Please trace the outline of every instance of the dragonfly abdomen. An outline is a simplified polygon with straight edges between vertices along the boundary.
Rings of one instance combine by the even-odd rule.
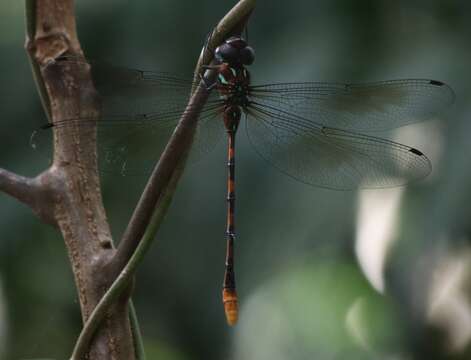
[[[234,263],[235,220],[235,154],[235,137],[240,120],[241,114],[240,106],[228,104],[224,110],[223,118],[228,136],[228,153],[227,166],[228,170],[227,189],[227,223],[226,228],[227,248],[223,289],[223,303],[225,311],[226,319],[229,325],[234,325],[238,319],[238,301],[235,282]]]
[[[241,113],[239,107],[228,108],[224,115],[224,120],[228,134],[228,159],[227,163],[228,171],[227,194],[227,215],[226,236],[227,247],[224,279],[223,288],[223,302],[226,318],[229,325],[234,325],[238,319],[238,302],[235,282],[234,263],[235,218],[234,216],[235,212],[235,136]]]

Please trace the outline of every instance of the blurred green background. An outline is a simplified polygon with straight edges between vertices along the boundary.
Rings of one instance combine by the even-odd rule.
[[[470,246],[471,215],[470,116],[471,4],[463,0],[394,1],[326,0],[260,1],[250,21],[249,36],[258,57],[251,68],[253,83],[288,81],[369,81],[402,78],[429,78],[444,81],[453,87],[458,97],[454,107],[434,121],[404,128],[388,136],[423,150],[433,161],[434,171],[426,180],[405,188],[378,191],[340,192],[308,187],[277,172],[253,152],[242,130],[238,144],[237,271],[241,310],[240,323],[232,329],[226,326],[220,299],[225,249],[225,142],[203,160],[187,168],[157,240],[138,273],[134,297],[149,359],[179,360],[196,359],[272,360],[284,359],[471,359],[471,257]],[[0,198],[0,359],[66,359],[81,326],[78,302],[65,248],[59,232],[41,223],[25,206],[2,194]],[[78,33],[86,56],[136,68],[191,74],[207,33],[236,1],[77,0]],[[45,121],[25,52],[23,2],[16,0],[0,1],[0,166],[32,177],[48,164],[29,147],[30,134]],[[126,224],[146,178],[103,176],[104,199],[114,236],[118,239]]]

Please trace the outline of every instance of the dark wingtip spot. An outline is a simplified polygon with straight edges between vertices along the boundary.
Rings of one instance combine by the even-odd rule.
[[[423,156],[424,154],[420,151],[414,148],[411,148],[409,151],[414,154],[419,156]]]
[[[48,123],[43,125],[39,128],[42,129],[47,129],[52,127],[55,125],[52,123]]]
[[[443,82],[435,80],[430,80],[430,84],[433,85],[439,86],[443,86],[444,84]]]

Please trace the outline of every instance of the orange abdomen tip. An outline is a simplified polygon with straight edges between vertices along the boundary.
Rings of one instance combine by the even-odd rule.
[[[225,312],[226,318],[228,325],[232,326],[236,324],[238,320],[238,300],[236,291],[233,289],[223,288],[223,301]]]

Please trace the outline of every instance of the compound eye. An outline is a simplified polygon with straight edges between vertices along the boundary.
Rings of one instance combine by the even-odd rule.
[[[223,62],[231,63],[235,61],[237,59],[238,55],[238,50],[233,47],[230,44],[224,43],[217,48],[215,52],[215,56],[218,61]]]
[[[255,53],[252,47],[248,46],[247,46],[240,51],[240,55],[241,63],[245,65],[250,65],[254,62],[255,58]]]

